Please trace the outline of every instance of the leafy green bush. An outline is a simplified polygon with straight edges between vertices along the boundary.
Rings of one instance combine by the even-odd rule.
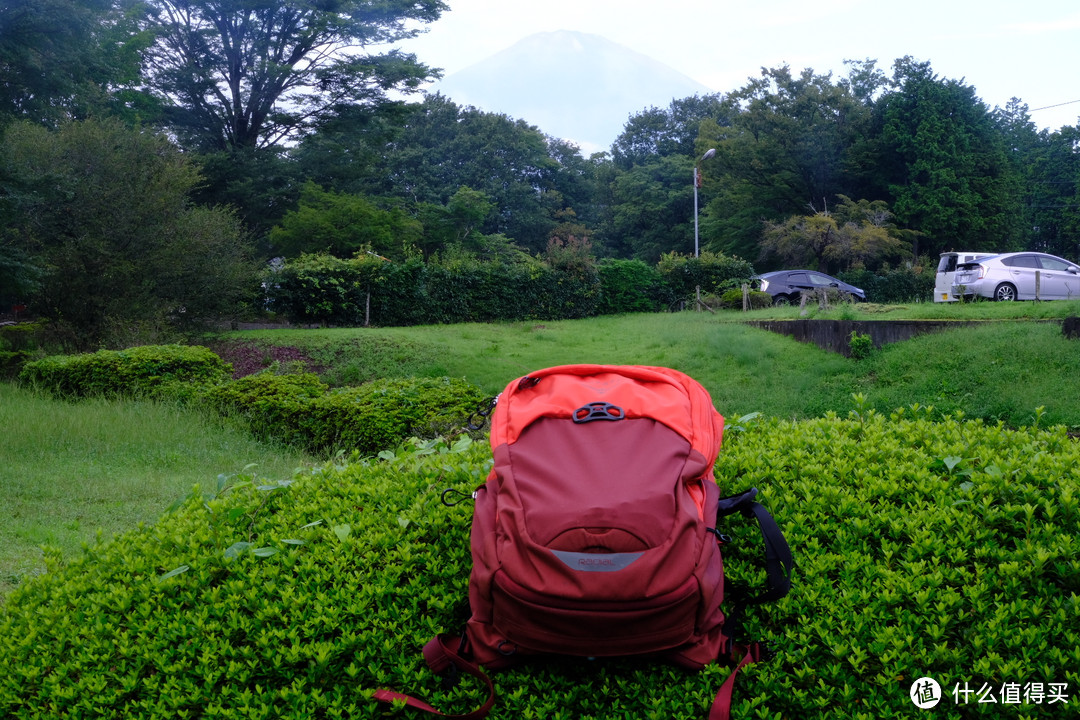
[[[232,371],[231,366],[207,348],[199,346],[160,345],[135,347],[120,351],[102,350],[95,353],[51,356],[26,364],[19,375],[19,380],[62,396],[75,397],[104,396],[146,397],[162,397],[189,396],[200,387],[217,384],[228,379]]]
[[[660,273],[677,298],[687,299],[695,296],[699,286],[702,293],[720,293],[750,281],[755,273],[751,263],[735,256],[730,256],[703,250],[698,257],[687,256],[676,253],[670,253],[663,256],[658,266]]]
[[[855,359],[864,359],[870,356],[874,348],[873,340],[871,336],[867,334],[862,334],[852,331],[849,340],[849,346],[850,356]]]
[[[875,272],[863,269],[840,272],[837,276],[840,280],[865,290],[867,301],[883,304],[919,301],[928,301],[932,299],[936,273],[920,266],[910,268],[886,268]]]
[[[425,669],[419,648],[434,634],[458,630],[469,570],[469,504],[448,508],[438,501],[444,487],[471,493],[491,468],[488,449],[463,438],[451,448],[432,442],[375,460],[331,464],[278,483],[227,477],[215,498],[196,498],[152,527],[141,527],[66,564],[51,556],[51,571],[16,588],[0,611],[0,655],[7,661],[0,682],[0,715],[18,718],[331,718],[397,715],[370,699],[371,690],[387,687],[419,694],[447,712],[468,712],[484,694],[471,678],[449,692]],[[733,717],[869,719],[912,716],[909,686],[928,675],[943,685],[943,717],[1073,718],[1080,684],[1080,488],[1076,473],[1080,446],[1061,429],[1013,431],[954,418],[932,423],[925,409],[911,408],[888,419],[869,411],[807,422],[733,420],[716,468],[722,493],[756,485],[786,533],[798,562],[792,593],[781,602],[748,610],[747,634],[771,642],[776,656],[743,671],[736,685]],[[496,675],[499,698],[491,718],[701,718],[729,669],[716,666],[691,674],[651,661],[542,662]],[[1069,704],[980,705],[953,701],[953,687],[1030,683],[1068,683]],[[750,521],[734,517],[721,528],[736,539],[725,548],[725,568],[732,582],[757,582],[761,577],[758,532]]]
[[[410,436],[430,437],[464,429],[471,414],[481,406],[484,396],[478,388],[463,380],[443,378],[380,379],[354,388],[344,388],[327,393],[311,402],[302,423],[307,447],[314,451],[346,449],[370,455],[397,446]]]
[[[207,402],[221,413],[245,418],[254,435],[277,439],[320,454],[343,449],[370,455],[395,447],[411,436],[430,437],[462,429],[484,398],[480,390],[464,380],[447,378],[378,379],[356,387],[331,390],[315,375],[307,373],[278,375],[266,372],[248,376],[211,389],[206,394]]]
[[[725,309],[736,310],[743,310],[743,294],[741,288],[734,288],[724,292],[720,297],[720,307]],[[760,309],[772,306],[772,296],[765,292],[750,290],[748,293],[749,309]]]
[[[301,429],[313,401],[327,392],[329,388],[315,374],[307,373],[286,374],[278,375],[268,371],[251,375],[208,389],[204,396],[208,405],[223,415],[243,417],[252,433],[260,438],[275,439],[288,443],[303,446],[308,445],[306,435]]]
[[[375,261],[367,257],[345,260],[323,255],[311,255],[289,262],[266,276],[266,287],[271,308],[295,322],[358,326],[368,323],[383,326],[403,326],[450,323],[579,318],[593,315],[600,295],[600,282],[595,271],[581,273],[577,267],[556,268],[542,262],[456,261],[446,264],[413,258],[400,263]]]
[[[640,260],[626,260],[609,258],[601,261],[597,267],[601,284],[601,294],[597,309],[597,314],[603,315],[633,312],[656,312],[664,309],[676,299],[658,269]]]

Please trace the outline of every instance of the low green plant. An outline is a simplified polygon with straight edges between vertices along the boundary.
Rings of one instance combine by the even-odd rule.
[[[870,356],[874,349],[872,337],[868,334],[861,334],[852,330],[849,340],[849,345],[850,357],[857,360],[861,360]]]
[[[322,455],[341,450],[371,455],[399,445],[410,436],[428,437],[462,430],[485,396],[477,387],[463,380],[448,378],[414,378],[378,379],[357,387],[331,389],[314,374],[306,373],[279,375],[267,372],[245,377],[210,389],[205,396],[209,405],[224,414],[243,418],[256,436],[285,442]]]
[[[741,288],[732,288],[721,293],[719,304],[721,308],[731,310],[743,310],[743,292]],[[749,309],[753,310],[771,307],[772,303],[772,298],[769,294],[764,292],[750,290],[747,295]]]
[[[425,668],[420,648],[434,633],[458,631],[468,582],[470,506],[440,503],[445,487],[467,494],[483,482],[491,466],[489,449],[464,437],[451,444],[431,440],[365,460],[354,455],[263,487],[242,477],[224,480],[220,491],[195,496],[172,514],[67,561],[52,556],[50,573],[23,584],[0,610],[0,655],[8,661],[0,681],[0,715],[17,717],[250,718],[374,717],[385,711],[370,696],[380,686],[414,692],[449,712],[468,712],[485,692],[471,678],[449,691]],[[861,719],[908,716],[912,711],[909,688],[925,675],[941,682],[945,717],[966,717],[985,708],[951,697],[953,686],[1016,683],[1066,684],[1069,702],[1016,705],[1015,717],[1071,718],[1080,680],[1080,535],[1080,493],[1075,472],[1080,448],[1061,428],[1016,431],[953,418],[935,422],[914,411],[891,419],[875,413],[861,422],[832,416],[800,422],[758,418],[727,439],[715,470],[723,494],[757,486],[792,545],[798,566],[787,598],[747,612],[747,635],[769,642],[775,654],[741,673],[734,696],[734,717]],[[730,669],[716,665],[692,674],[649,660],[568,660],[520,667],[495,676],[499,699],[491,718],[701,718]],[[735,517],[722,530],[735,539],[725,547],[725,570],[732,583],[758,583],[763,577],[757,528]],[[963,458],[969,474],[950,472],[943,458]]]
[[[233,368],[207,348],[199,346],[162,345],[133,347],[123,350],[102,350],[94,353],[51,356],[25,364],[19,375],[19,381],[65,397],[89,397],[93,396],[190,398],[202,387],[215,385],[229,378]]]
[[[377,380],[355,388],[345,388],[329,392],[311,402],[301,423],[308,449],[325,452],[341,449],[372,455],[399,445],[410,436],[428,437],[465,431],[469,418],[485,399],[485,395],[475,386],[463,380],[443,377]]]
[[[206,403],[220,414],[241,417],[255,436],[301,446],[307,445],[307,437],[302,428],[313,400],[322,396],[329,390],[328,386],[320,381],[317,375],[310,373],[299,373],[278,375],[271,372],[262,372],[209,388],[204,395]]]

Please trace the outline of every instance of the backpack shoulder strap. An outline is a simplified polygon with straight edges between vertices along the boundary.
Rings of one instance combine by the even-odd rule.
[[[735,513],[754,518],[759,525],[765,548],[766,570],[768,587],[765,591],[750,597],[736,597],[734,607],[728,615],[723,629],[733,661],[741,651],[742,657],[719,690],[709,714],[709,720],[729,720],[734,683],[739,671],[746,666],[762,659],[765,653],[765,646],[760,641],[744,645],[739,644],[742,631],[742,615],[746,606],[780,599],[789,592],[793,561],[790,548],[779,527],[767,509],[754,500],[758,492],[755,487],[745,492],[723,498],[718,501],[718,519]]]
[[[478,665],[462,657],[465,653],[461,638],[448,635],[439,635],[427,643],[423,650],[424,657],[431,670],[439,676],[449,672],[451,679],[458,672],[463,672],[479,679],[487,685],[488,697],[484,704],[471,712],[460,714],[448,714],[441,712],[422,700],[395,691],[384,689],[377,690],[374,695],[375,699],[384,702],[404,701],[407,706],[436,716],[458,720],[482,720],[487,717],[494,705],[496,695],[493,681]]]
[[[768,588],[758,595],[740,599],[742,604],[757,604],[780,599],[790,591],[790,579],[793,568],[793,557],[789,546],[782,532],[772,516],[764,506],[754,500],[758,492],[756,487],[742,493],[722,498],[718,502],[718,519],[738,512],[748,518],[753,517],[758,523],[764,543]]]

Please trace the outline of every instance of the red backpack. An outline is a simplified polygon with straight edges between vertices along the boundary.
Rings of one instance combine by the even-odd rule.
[[[491,441],[495,463],[486,483],[476,491],[471,538],[473,565],[469,586],[470,617],[461,638],[441,634],[424,648],[424,657],[436,673],[464,671],[485,681],[490,691],[486,704],[461,718],[484,718],[494,704],[494,685],[478,665],[493,671],[541,654],[599,657],[649,655],[696,670],[720,659],[739,661],[718,695],[709,719],[728,718],[733,681],[738,669],[761,658],[761,644],[735,645],[741,605],[780,598],[789,590],[792,559],[785,539],[767,511],[754,500],[756,489],[722,499],[712,473],[722,439],[723,421],[705,388],[683,373],[665,367],[573,365],[540,370],[510,383],[498,398],[492,418]],[[722,545],[728,539],[717,531],[717,518],[737,512],[756,518],[762,527],[769,589],[755,598],[745,598],[725,618]],[[377,700],[403,700],[411,707],[443,715],[425,702],[388,690],[379,690]]]

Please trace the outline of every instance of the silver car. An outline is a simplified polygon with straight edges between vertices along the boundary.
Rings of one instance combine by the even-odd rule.
[[[1076,264],[1048,254],[1032,252],[1018,252],[998,255],[958,265],[951,289],[953,296],[960,299],[971,299],[977,297],[990,298],[998,301],[1080,299],[1080,267]]]

